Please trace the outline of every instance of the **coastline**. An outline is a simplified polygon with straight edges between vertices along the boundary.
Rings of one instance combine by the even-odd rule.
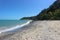
[[[12,34],[10,34],[3,36],[0,37],[0,40],[60,40],[60,21],[35,21],[33,22],[28,25],[25,26],[27,27],[22,27],[21,29],[16,32]]]
[[[5,30],[0,31],[0,37],[6,35],[13,34],[19,30],[23,27],[24,27],[31,23],[33,21],[31,20],[27,21],[27,22],[23,24],[18,26],[18,25],[15,27],[10,28]]]

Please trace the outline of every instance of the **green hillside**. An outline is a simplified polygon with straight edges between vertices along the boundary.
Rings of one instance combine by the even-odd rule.
[[[25,19],[38,20],[60,20],[60,0],[56,0],[50,7],[41,11],[38,15],[30,17],[24,17],[21,19]]]

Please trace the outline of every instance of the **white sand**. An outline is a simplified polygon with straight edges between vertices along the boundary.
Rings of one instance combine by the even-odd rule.
[[[9,36],[5,36],[1,38],[0,39],[2,40],[60,40],[60,21],[36,21],[32,23],[25,28],[22,28],[22,31],[19,31],[14,34],[15,35],[9,35],[11,36],[7,35]],[[2,39],[2,38],[3,38],[4,39]]]

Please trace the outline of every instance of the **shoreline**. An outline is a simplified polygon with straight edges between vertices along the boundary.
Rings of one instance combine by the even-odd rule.
[[[31,24],[29,23],[33,21],[31,20],[27,21],[26,23],[19,25],[18,25],[15,27],[14,27],[7,29],[0,31],[0,35],[2,33],[11,32],[15,30],[17,30],[29,24]]]
[[[30,24],[25,26],[26,27],[23,27],[16,32],[12,34],[10,34],[3,36],[0,37],[0,40],[60,40],[60,21],[35,21],[31,23]]]

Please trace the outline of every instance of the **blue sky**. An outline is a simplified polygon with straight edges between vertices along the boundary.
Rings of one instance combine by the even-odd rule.
[[[0,0],[0,19],[5,19],[3,20],[7,19],[14,20],[15,19],[19,19],[23,17],[32,16],[37,15],[40,11],[41,13],[41,9],[42,10],[49,7],[55,0]]]

